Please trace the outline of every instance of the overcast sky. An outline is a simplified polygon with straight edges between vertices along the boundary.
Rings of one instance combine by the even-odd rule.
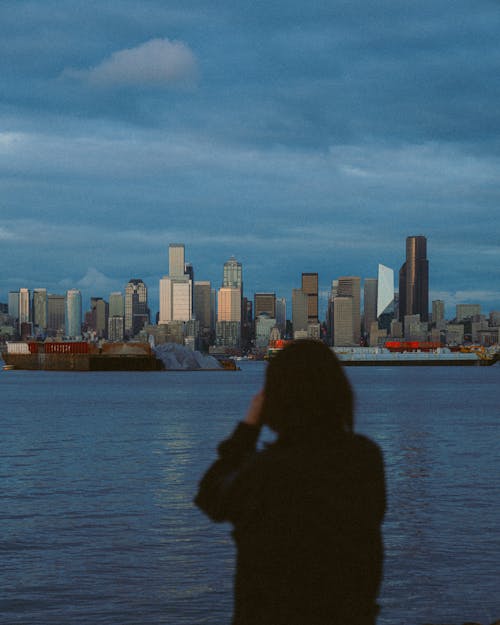
[[[81,287],[85,298],[123,289],[130,277],[142,277],[150,289],[153,311],[157,306],[158,280],[168,272],[168,244],[181,241],[197,278],[220,286],[223,263],[233,254],[242,262],[246,295],[268,290],[290,299],[292,288],[299,287],[301,271],[319,271],[320,288],[326,293],[333,279],[346,274],[375,278],[379,261],[397,271],[404,260],[406,236],[420,234],[428,236],[431,298],[445,299],[449,318],[457,302],[480,302],[485,311],[500,309],[500,9],[499,0],[371,0],[293,1],[102,1],[1,0],[0,11],[0,243],[2,263],[0,301],[6,301],[9,289],[44,287],[55,293]]]

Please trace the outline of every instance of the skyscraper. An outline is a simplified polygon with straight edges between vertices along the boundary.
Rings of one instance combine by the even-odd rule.
[[[276,324],[280,330],[281,336],[284,336],[286,332],[286,298],[276,298]]]
[[[224,321],[241,322],[241,292],[239,288],[231,287],[222,287],[218,293],[218,306],[217,321]]]
[[[62,336],[65,332],[66,302],[65,295],[49,294],[47,298],[48,317],[47,324],[47,334],[50,336]]]
[[[19,331],[23,323],[29,323],[31,319],[30,316],[30,291],[26,288],[19,288],[19,312],[18,319]]]
[[[292,322],[294,337],[296,332],[307,332],[308,324],[308,295],[301,289],[292,289]]]
[[[82,314],[82,301],[81,292],[77,289],[71,289],[66,292],[65,309],[65,333],[68,338],[73,339],[81,338]]]
[[[377,318],[377,298],[378,280],[375,278],[365,278],[364,283],[364,287],[363,324],[365,333],[369,333],[371,325]]]
[[[195,318],[199,321],[201,330],[206,332],[210,331],[212,327],[211,310],[211,283],[208,281],[196,281],[194,284],[194,310]]]
[[[353,330],[352,343],[359,346],[361,329],[360,318],[360,277],[354,276],[346,276],[338,278],[338,287],[337,291],[338,297],[352,297],[352,332]],[[343,305],[342,310],[344,315],[347,306]],[[336,316],[334,320],[334,326],[337,322]]]
[[[343,297],[339,295],[334,298],[334,346],[350,346],[358,344],[354,339],[355,333],[353,325],[354,313],[353,314],[354,301],[354,297],[348,295]],[[340,279],[339,280],[339,287],[340,285]]]
[[[429,293],[428,276],[427,241],[425,236],[419,235],[417,236],[409,236],[406,240],[406,261],[402,266],[399,273],[399,316],[402,321],[406,315],[412,315],[419,314],[421,321],[428,321],[428,297]]]
[[[132,278],[127,284],[125,288],[125,335],[130,337],[134,336],[143,328],[145,324],[149,322],[149,314],[147,292],[147,288],[144,282],[140,279]]]
[[[254,298],[254,318],[256,319],[260,314],[265,313],[271,318],[276,319],[276,297],[275,293],[255,293]]]
[[[445,319],[445,305],[444,301],[440,300],[433,300],[432,303],[432,323],[437,324]]]
[[[185,248],[184,244],[169,244],[169,278],[184,278],[185,274]]]
[[[223,280],[222,287],[230,287],[239,288],[243,294],[242,269],[242,264],[236,260],[233,255],[229,260],[224,263],[223,274]]]
[[[302,283],[301,287],[308,298],[308,323],[318,323],[318,273],[302,273]]]
[[[191,320],[193,316],[193,282],[191,278],[194,274],[192,265],[185,263],[184,244],[169,244],[169,274],[160,280],[159,289],[159,324],[167,324],[173,321],[181,321],[185,322]]]
[[[40,332],[44,333],[47,329],[48,317],[47,290],[44,288],[35,288],[33,291],[33,324]]]

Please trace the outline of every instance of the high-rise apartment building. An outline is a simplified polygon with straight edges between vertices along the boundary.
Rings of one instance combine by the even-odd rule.
[[[422,322],[428,321],[428,302],[429,292],[428,273],[427,246],[427,240],[425,236],[419,235],[417,236],[409,236],[406,240],[406,261],[402,266],[399,273],[399,316],[402,321],[405,316],[409,316],[419,314]]]
[[[141,331],[145,324],[149,322],[149,314],[147,288],[144,282],[140,279],[136,278],[132,278],[127,284],[125,288],[125,335],[129,337],[133,337]]]
[[[303,292],[307,294],[308,300],[308,323],[318,323],[318,273],[302,273],[302,282],[301,287]]]
[[[361,328],[360,317],[360,277],[354,276],[345,276],[338,279],[338,290],[337,288],[338,297],[352,297],[352,325],[353,335],[351,339],[351,344],[359,345],[360,341]],[[347,304],[343,303],[341,309],[343,312],[346,308]],[[336,316],[334,320],[334,326],[337,322]]]
[[[255,293],[254,298],[254,318],[256,319],[259,315],[263,313],[267,314],[269,318],[276,319],[276,297],[275,293]]]
[[[66,292],[65,311],[65,333],[68,338],[73,339],[80,339],[82,334],[81,330],[82,322],[82,301],[81,292],[77,289],[71,289]]]

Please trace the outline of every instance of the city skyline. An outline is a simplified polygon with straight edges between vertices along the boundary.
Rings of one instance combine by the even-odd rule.
[[[144,6],[116,0],[89,9],[81,0],[70,0],[63,12],[55,0],[27,4],[6,0],[0,9],[2,92],[0,101],[0,178],[2,187],[0,245],[6,268],[0,278],[0,301],[7,301],[9,290],[45,287],[53,293],[79,288],[86,299],[123,289],[130,277],[139,276],[150,286],[153,307],[157,309],[158,279],[169,271],[164,248],[170,241],[183,241],[198,279],[220,284],[220,267],[232,254],[245,266],[245,292],[273,292],[288,299],[302,272],[317,272],[323,309],[332,276],[376,277],[379,262],[397,272],[404,258],[404,238],[422,233],[428,238],[430,300],[444,300],[448,309],[458,303],[480,303],[484,310],[500,310],[500,179],[500,119],[496,111],[500,7],[486,0],[454,2],[454,20],[449,20],[449,2],[424,0],[417,5],[359,0],[331,4],[287,2],[259,3],[151,2]]]
[[[24,285],[10,290],[5,297],[0,295],[0,302],[8,303],[10,293],[28,290],[33,297],[37,290],[42,290],[53,295],[63,295],[67,292],[77,289],[82,293],[82,306],[86,311],[86,302],[90,302],[94,298],[108,298],[117,292],[126,293],[127,287],[131,281],[143,281],[148,291],[148,298],[151,315],[161,311],[161,292],[162,284],[169,275],[158,275],[155,282],[149,283],[141,278],[129,278],[123,286],[115,291],[106,291],[98,292],[98,279],[93,287],[89,281],[85,287],[72,286],[63,289],[61,293],[56,293],[46,285],[29,286]],[[220,280],[206,280],[203,276],[203,268],[197,267],[188,260],[190,254],[185,255],[185,244],[170,244],[166,247],[167,268],[164,274],[168,274],[169,258],[172,259],[171,248],[182,247],[182,260],[176,259],[177,264],[184,264],[191,271],[197,271],[195,282],[210,283],[212,289],[217,291],[225,285],[227,265],[238,265],[240,274],[245,275],[245,266],[233,255],[219,266]],[[429,287],[428,306],[428,313],[432,314],[432,301],[442,301],[447,311],[453,309],[458,305],[480,305],[483,314],[500,309],[500,307],[486,306],[478,299],[473,301],[466,298],[458,298],[463,291],[457,290],[455,299],[449,301],[433,296],[434,290]],[[329,276],[326,280],[328,286],[319,284],[318,293],[318,310],[320,322],[327,318],[328,303],[331,293],[332,280],[340,278],[338,274]],[[293,291],[300,288],[305,275],[309,276],[317,275],[317,273],[303,272],[296,277],[295,282],[289,292],[271,287],[265,293],[272,292],[275,298],[283,297],[291,304]],[[394,272],[394,270],[379,263],[377,272],[372,276],[356,276],[360,281],[361,286],[373,280],[377,283],[377,275],[380,276],[380,266],[387,271]],[[262,292],[249,290],[245,287],[243,295],[253,300],[255,296]],[[410,239],[426,239],[425,235],[411,235],[406,238],[406,250]],[[366,292],[361,298],[359,303],[361,308],[366,296]],[[394,285],[395,293],[399,292],[399,285]],[[403,256],[403,261],[402,269],[405,265],[406,261]]]

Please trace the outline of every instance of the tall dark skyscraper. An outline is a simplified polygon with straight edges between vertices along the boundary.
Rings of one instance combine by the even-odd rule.
[[[399,273],[399,301],[400,319],[403,320],[405,315],[420,314],[421,321],[428,321],[429,297],[428,273],[427,242],[426,236],[407,236],[406,243],[406,261],[402,266]]]

